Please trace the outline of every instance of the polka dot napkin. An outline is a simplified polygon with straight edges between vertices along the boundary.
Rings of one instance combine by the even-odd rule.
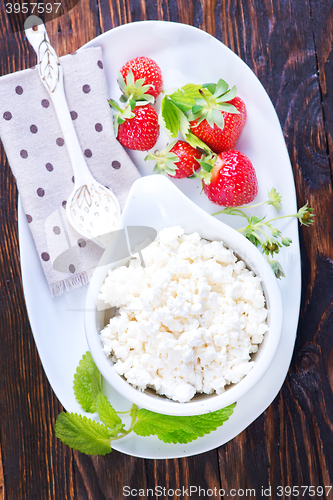
[[[73,189],[74,177],[66,147],[52,103],[39,78],[37,67],[0,77],[0,134],[11,168],[16,180],[25,212],[36,246],[44,272],[53,296],[59,295],[64,291],[87,283],[103,251],[100,247],[78,234],[68,223],[65,209],[67,200]],[[107,100],[109,96],[103,66],[101,48],[91,48],[60,58],[64,71],[64,85],[71,116],[89,168],[93,176],[100,182],[113,190],[122,209],[132,183],[139,177],[139,173],[125,151],[115,138],[113,130],[112,113]]]

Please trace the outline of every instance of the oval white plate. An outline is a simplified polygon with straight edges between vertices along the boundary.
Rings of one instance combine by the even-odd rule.
[[[251,158],[256,169],[259,182],[259,191],[256,202],[266,199],[268,189],[274,186],[282,195],[283,210],[280,215],[297,212],[293,174],[279,122],[271,101],[259,81],[247,65],[221,43],[206,33],[187,25],[156,21],[145,21],[125,25],[112,30],[98,37],[85,46],[102,46],[104,65],[109,85],[110,96],[117,99],[120,94],[116,81],[117,72],[127,60],[140,55],[151,57],[160,65],[164,77],[165,89],[190,83],[203,83],[224,78],[231,86],[236,84],[240,95],[247,105],[248,121],[236,147]],[[52,300],[22,207],[19,203],[19,230],[22,274],[23,284],[29,318],[39,354],[47,376],[59,400],[68,411],[80,412],[80,408],[75,400],[72,387],[73,377],[77,364],[87,348],[84,331],[83,316],[86,288],[80,288]],[[300,304],[301,280],[297,222],[291,218],[279,221],[278,228],[293,240],[291,247],[283,250],[279,257],[287,277],[279,282],[283,300],[284,320],[281,340],[277,354],[264,379],[246,396],[239,401],[232,417],[217,431],[186,445],[165,444],[154,437],[142,438],[133,433],[114,443],[114,448],[124,453],[144,458],[174,458],[194,455],[216,448],[238,435],[266,409],[276,396],[286,376],[294,347]],[[216,211],[216,207],[202,194],[198,180],[171,181],[193,201],[209,213]],[[130,152],[142,175],[152,174],[153,163],[144,161],[145,152]],[[107,396],[118,411],[129,409],[131,404],[107,386]],[[225,216],[221,220],[234,227],[239,227],[242,221],[237,218]],[[257,209],[257,214],[276,215],[272,207]],[[158,145],[164,147],[167,138],[162,133]],[[200,67],[200,61],[205,61],[205,75]]]

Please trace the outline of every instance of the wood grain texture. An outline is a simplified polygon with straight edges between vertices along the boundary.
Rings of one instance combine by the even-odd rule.
[[[2,146],[0,153],[0,270],[0,334],[2,341],[0,372],[0,500],[118,500],[123,498],[123,487],[154,489],[157,485],[173,490],[191,486],[225,490],[227,495],[230,489],[255,490],[257,498],[263,498],[262,488],[275,490],[279,486],[330,486],[333,482],[333,242],[332,156],[333,152],[333,6],[330,0],[166,0],[81,0],[71,12],[49,23],[47,27],[51,41],[59,55],[73,52],[95,36],[121,24],[148,19],[156,19],[190,24],[209,32],[227,45],[251,67],[266,89],[278,113],[292,163],[299,206],[307,202],[315,209],[317,223],[310,229],[300,228],[303,288],[301,312],[295,351],[286,381],[274,402],[256,421],[232,441],[216,450],[193,457],[171,460],[142,460],[115,452],[105,457],[89,457],[70,450],[54,437],[53,426],[61,407],[46,379],[37,354],[25,309],[20,276],[16,209],[17,191]],[[11,33],[2,2],[0,6],[1,42],[0,74],[5,74],[35,65],[35,56],[21,33]],[[333,498],[333,492],[321,498]],[[186,494],[178,496],[172,498],[187,498]],[[155,493],[148,498],[160,498]],[[307,494],[301,498],[314,498]],[[215,492],[212,498],[220,498]]]

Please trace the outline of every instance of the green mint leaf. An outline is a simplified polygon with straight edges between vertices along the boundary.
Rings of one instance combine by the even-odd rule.
[[[117,436],[119,432],[123,431],[124,425],[105,395],[101,391],[96,398],[96,406],[99,418],[109,429],[113,436]]]
[[[92,399],[96,408],[96,399],[98,395],[98,394],[102,392],[102,376],[97,367],[95,366],[94,370],[92,374],[91,383],[91,389]]]
[[[162,101],[161,106],[161,114],[165,127],[170,133],[172,137],[176,137],[178,133],[180,122],[179,110],[172,102],[169,97],[165,96]]]
[[[95,413],[96,409],[92,392],[92,379],[96,376],[94,373],[97,369],[92,357],[88,350],[83,356],[79,363],[74,376],[74,382],[73,386],[75,397],[83,409],[87,412]],[[96,383],[96,379],[94,383]]]
[[[137,435],[144,436],[155,435],[161,440],[167,443],[180,443],[185,444],[205,435],[215,430],[225,422],[232,415],[235,403],[225,408],[208,414],[195,416],[171,416],[154,413],[145,409],[138,410],[137,415],[137,420],[134,425],[133,430]]]
[[[110,441],[113,433],[106,426],[84,416],[72,413],[67,413],[63,412],[58,415],[55,425],[55,434],[61,441],[70,447],[83,453],[91,455],[105,455],[112,451]]]

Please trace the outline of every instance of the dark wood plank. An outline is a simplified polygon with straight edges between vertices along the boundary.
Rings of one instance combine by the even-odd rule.
[[[123,493],[128,491],[128,489],[138,491],[142,489],[146,490],[147,486],[145,460],[136,458],[114,451],[105,457],[90,457],[74,451],[75,465],[75,479],[79,500],[117,500],[123,497]]]
[[[1,310],[0,334],[2,341],[2,360],[0,364],[0,374],[2,382],[0,390],[1,410],[1,452],[3,464],[0,475],[0,499],[28,499],[39,498],[57,500],[61,498],[70,500],[77,498],[75,484],[72,452],[55,438],[53,428],[56,416],[62,409],[46,378],[40,362],[31,332],[26,312],[20,275],[17,224],[17,193],[16,186],[1,146],[1,179],[0,230],[1,238],[0,255],[1,277]],[[35,55],[28,45],[22,32],[12,34],[2,3],[0,7],[0,15],[2,31],[0,42],[1,57],[0,64],[0,74],[5,74],[35,65]],[[71,47],[68,37],[62,39],[64,54],[69,47],[75,51],[82,43],[95,35],[91,30],[93,25],[90,17],[87,21],[88,28],[85,41],[75,36]],[[62,22],[69,22],[69,16],[64,20],[56,20],[49,24],[57,31]],[[84,11],[81,6],[80,18],[84,20]],[[87,1],[84,6],[89,13]]]
[[[199,455],[185,458],[169,460],[146,460],[148,481],[147,487],[151,489],[154,493],[153,499],[158,499],[163,494],[165,498],[171,498],[175,500],[178,498],[186,498],[191,496],[195,498],[206,495],[208,490],[209,497],[219,499],[220,481],[216,450]]]
[[[331,135],[331,125],[324,119],[320,83],[317,72],[316,47],[313,38],[310,6],[309,2],[259,2],[227,2],[222,11],[226,16],[219,24],[229,28],[223,40],[245,60],[257,75],[269,93],[280,119],[293,166],[299,207],[308,201],[317,215],[316,223],[311,229],[301,228],[303,272],[303,303],[294,358],[286,381],[279,395],[269,409],[242,434],[219,450],[222,484],[227,484],[229,488],[236,484],[259,491],[261,487],[304,485],[324,486],[332,483],[332,456],[330,447],[332,432],[329,423],[332,412],[332,388],[328,381],[329,365],[333,346],[328,331],[333,309],[332,268],[332,184],[326,137]],[[332,48],[332,40],[326,38],[326,56]],[[232,464],[238,458],[239,466],[236,470]],[[318,33],[323,34],[318,25]]]
[[[332,158],[333,146],[333,120],[332,113],[333,99],[332,95],[333,77],[332,51],[333,43],[333,10],[331,2],[320,2],[317,0],[310,0],[310,7],[314,33],[314,38],[318,68],[318,73],[320,82],[321,96],[325,126],[325,130],[327,137],[328,148],[331,159]]]

